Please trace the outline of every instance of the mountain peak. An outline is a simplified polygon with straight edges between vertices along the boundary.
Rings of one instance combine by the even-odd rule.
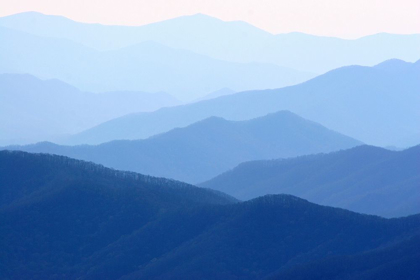
[[[301,117],[292,112],[288,110],[281,110],[276,112],[268,114],[261,118],[281,118],[290,117],[297,118],[301,118]]]
[[[210,16],[206,14],[201,13],[197,13],[195,14],[187,16],[190,17],[201,18],[206,19],[217,19],[217,18]]]
[[[182,22],[186,21],[190,22],[191,21],[195,23],[209,23],[224,22],[224,21],[218,18],[214,17],[201,13],[196,13],[196,14],[181,16],[166,20],[165,21],[157,22],[159,25],[159,23],[163,23],[169,21],[175,21]]]
[[[36,11],[26,11],[28,12],[23,12],[10,15],[2,17],[0,17],[0,20],[7,20],[5,21],[12,20],[12,21],[16,20],[16,23],[25,24],[25,22],[32,22],[38,20],[55,19],[63,21],[73,22],[77,22],[73,20],[61,15],[56,15],[46,14]]]
[[[224,118],[216,116],[213,116],[209,117],[197,123],[215,123],[226,122],[230,122]]]
[[[399,59],[389,59],[374,66],[374,68],[389,72],[396,73],[403,71],[409,67],[413,65],[413,63],[407,62],[403,60]]]

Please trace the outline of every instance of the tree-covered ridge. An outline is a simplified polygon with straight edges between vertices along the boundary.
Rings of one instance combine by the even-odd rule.
[[[351,256],[330,257],[323,260],[312,262],[287,269],[283,269],[266,278],[266,280],[284,280],[325,279],[338,280],[342,279],[355,280],[377,279],[386,280],[401,279],[414,280],[418,279],[420,272],[418,261],[420,258],[420,253],[418,249],[420,245],[420,235],[416,236],[400,242],[394,245]]]
[[[389,219],[355,213],[345,210],[317,205],[291,195],[270,195],[239,203],[225,195],[178,182],[108,169],[98,165],[57,156],[4,151],[0,153],[0,249],[0,273],[7,279],[261,279],[279,271],[334,257],[353,256],[402,242],[420,234],[420,215],[397,219]],[[406,268],[415,274],[412,267]]]
[[[183,192],[183,195],[188,195],[193,201],[197,201],[196,195],[202,199],[222,203],[228,203],[236,201],[235,199],[217,191],[203,189],[199,189],[191,185],[178,181],[170,179],[154,177],[133,172],[115,170],[111,168],[107,168],[99,164],[74,159],[63,156],[44,154],[36,154],[17,151],[6,151],[0,151],[0,172],[9,176],[0,176],[0,183],[2,187],[0,190],[0,206],[10,203],[17,198],[22,198],[28,195],[33,191],[40,191],[35,188],[42,188],[47,180],[55,182],[77,182],[86,179],[90,181],[99,180],[96,182],[104,182],[105,187],[112,186],[115,188],[131,187],[138,187],[153,191],[160,191],[179,195],[176,191]],[[107,186],[108,181],[113,183]]]

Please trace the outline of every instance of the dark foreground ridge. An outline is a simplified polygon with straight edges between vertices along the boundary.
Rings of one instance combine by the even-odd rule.
[[[89,163],[58,156],[2,151],[0,155],[0,271],[3,279],[258,279],[294,274],[299,267],[305,267],[309,273],[316,267],[317,275],[328,276],[330,266],[316,266],[316,262],[326,263],[338,260],[345,262],[334,272],[338,280],[342,275],[347,276],[346,269],[361,270],[357,257],[373,254],[386,254],[375,262],[369,262],[369,268],[378,271],[387,260],[387,254],[393,256],[393,261],[401,265],[387,267],[393,272],[403,269],[418,279],[419,273],[411,262],[404,262],[406,256],[413,256],[411,247],[405,244],[418,240],[420,232],[420,215],[397,219],[388,219],[358,214],[345,210],[317,205],[290,195],[271,195],[240,203],[226,195],[188,185],[180,182],[113,170]]]

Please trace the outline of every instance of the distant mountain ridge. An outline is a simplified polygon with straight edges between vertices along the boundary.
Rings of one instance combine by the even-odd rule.
[[[22,144],[55,139],[70,134],[79,132],[108,120],[131,113],[142,111],[153,111],[160,108],[180,105],[180,101],[166,93],[160,92],[152,93],[123,91],[98,93],[83,92],[72,86],[58,80],[41,80],[27,74],[0,74],[0,145],[13,144]]]
[[[213,91],[226,87],[238,91],[254,89],[281,87],[299,83],[315,76],[315,74],[303,72],[269,63],[243,63],[223,61],[190,51],[166,46],[149,40],[117,50],[99,51],[67,39],[50,37],[43,37],[4,27],[0,25],[0,38],[2,42],[0,57],[0,73],[27,73],[45,79],[59,79],[86,91],[98,92],[123,90],[153,92],[164,91],[183,101],[191,101]]]
[[[330,130],[320,125],[302,118],[290,112],[284,111],[247,121],[227,121],[221,118],[212,117],[183,128],[175,129],[163,134],[157,135],[144,140],[130,141],[115,141],[96,146],[60,146],[49,143],[42,143],[25,146],[11,146],[4,149],[12,149],[63,155],[79,159],[91,161],[122,170],[134,171],[155,176],[166,177],[193,183],[197,183],[211,178],[231,168],[244,161],[255,159],[268,159],[334,151],[361,145],[361,142]]]
[[[258,117],[281,110],[289,110],[303,117],[321,124],[333,130],[355,138],[365,143],[378,146],[387,146],[392,145],[402,147],[412,146],[420,142],[420,129],[417,122],[420,116],[420,61],[414,63],[392,61],[373,67],[350,66],[334,70],[301,84],[275,90],[253,91],[242,92],[192,104],[162,109],[152,113],[131,114],[105,123],[69,138],[67,144],[95,144],[120,139],[143,139],[169,130],[177,127],[183,127],[211,116],[216,116],[231,120],[245,120]],[[395,62],[399,65],[394,69]]]
[[[230,95],[236,93],[236,92],[228,88],[222,88],[222,89],[212,92],[204,96],[193,101],[193,102],[197,102],[205,100],[208,100],[216,98],[223,96]]]
[[[324,205],[343,208],[357,212],[378,215],[386,217],[397,217],[420,213],[420,175],[419,171],[420,161],[420,145],[402,151],[396,152],[369,146],[360,146],[348,150],[325,154],[306,156],[296,158],[267,161],[256,161],[243,163],[235,168],[199,185],[200,186],[222,191],[242,200],[246,200],[269,194],[286,193],[307,199],[312,202]]]
[[[46,15],[33,12],[28,12],[0,18],[0,26],[11,28],[40,36],[53,37],[67,39],[101,50],[117,49],[148,41],[154,41],[170,47],[188,50],[222,60],[238,62],[247,62],[271,63],[307,72],[322,73],[342,66],[355,64],[368,66],[372,66],[385,60],[393,58],[397,58],[412,62],[420,58],[420,34],[406,35],[388,34],[384,33],[368,36],[353,40],[317,36],[294,32],[294,33],[274,35],[241,21],[227,22],[202,14],[181,17],[142,26],[108,26],[104,25],[79,23],[63,17]]]
[[[399,266],[387,265],[389,275],[394,275],[400,270],[415,278],[420,274],[411,263],[414,259],[413,248],[406,245],[417,245],[420,227],[420,215],[397,219],[386,219],[318,205],[290,195],[278,195],[266,196],[242,203],[238,202],[224,194],[191,186],[180,182],[112,170],[94,164],[57,156],[1,151],[0,156],[0,234],[1,268],[2,276],[12,279],[105,279],[228,279],[263,279],[284,270],[293,272],[305,265],[311,267],[314,263],[321,262],[315,275],[327,277],[332,271],[321,265],[333,258],[341,259],[337,275],[345,268],[360,271],[359,257],[370,260],[364,256],[377,255],[377,250],[385,250]],[[365,262],[371,269],[380,269],[388,263],[386,258],[376,258],[377,263]]]

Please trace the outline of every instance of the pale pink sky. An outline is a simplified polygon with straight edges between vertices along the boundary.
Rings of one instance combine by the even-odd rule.
[[[273,33],[286,33],[295,31],[318,35],[333,36],[347,38],[355,38],[366,35],[382,32],[406,34],[420,33],[420,0],[278,0],[0,0],[0,17],[26,11],[37,11],[47,14],[62,15],[77,21],[93,23],[128,25],[142,25],[180,16],[201,13],[216,17],[226,21],[237,20],[242,20]]]

